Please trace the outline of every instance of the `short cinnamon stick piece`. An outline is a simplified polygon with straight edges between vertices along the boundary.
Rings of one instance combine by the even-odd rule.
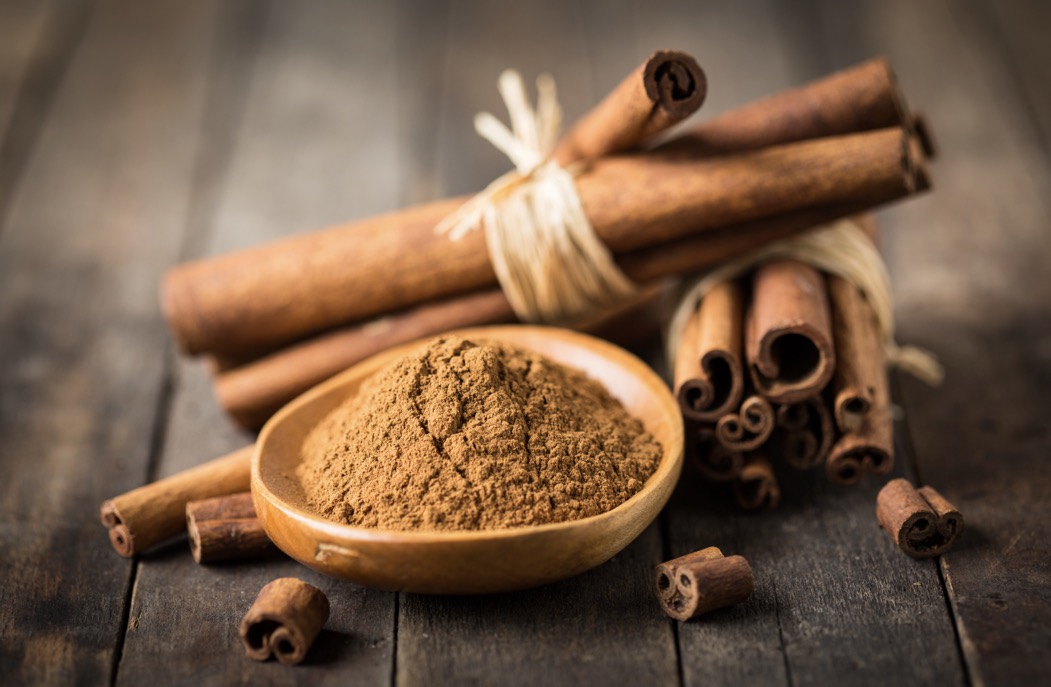
[[[709,547],[658,565],[655,570],[657,596],[665,613],[674,619],[685,621],[717,609],[734,605],[747,599],[754,589],[754,580],[751,568],[746,559],[738,555],[726,557],[717,547]]]
[[[714,421],[740,405],[744,389],[744,377],[741,358],[744,300],[741,286],[735,279],[717,284],[703,298],[696,311],[688,320],[684,329],[675,364],[675,379],[678,399],[683,414],[687,419],[700,422]]]
[[[795,403],[817,395],[830,382],[835,366],[835,357],[827,290],[824,276],[815,268],[794,260],[777,260],[761,266],[753,273],[753,298],[747,326],[745,352],[756,390],[774,403]]]
[[[962,530],[964,523],[962,514],[937,491],[927,485],[917,490],[905,479],[900,478],[889,481],[877,495],[877,517],[882,527],[891,537],[903,552],[914,558],[929,558],[942,554],[950,548]]]
[[[301,662],[329,616],[330,607],[327,597],[319,589],[296,578],[279,578],[265,585],[241,623],[240,633],[247,655],[256,661],[265,661],[273,654],[281,664],[293,665]]]
[[[103,502],[100,508],[100,520],[109,530],[109,538],[115,550],[122,556],[130,557],[175,536],[184,530],[186,503],[216,496],[247,491],[249,487],[251,458],[254,447],[248,446],[206,463],[136,489]]]
[[[186,507],[187,530],[192,554],[196,563],[210,563],[233,560],[245,560],[259,557],[273,550],[273,546],[256,515],[250,491],[237,494],[188,503]]]
[[[630,150],[693,114],[703,103],[708,89],[705,74],[692,56],[678,51],[658,51],[653,54],[567,132],[556,147],[552,157],[562,166],[578,160],[593,158]]]
[[[778,505],[780,498],[780,489],[771,462],[764,457],[756,454],[749,454],[745,456],[743,468],[733,482],[735,498],[739,506],[748,510],[757,510],[765,506],[772,509]]]

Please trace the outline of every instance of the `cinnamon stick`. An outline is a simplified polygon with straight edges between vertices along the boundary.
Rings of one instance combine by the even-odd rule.
[[[747,560],[738,555],[726,557],[717,547],[709,547],[660,564],[655,569],[655,583],[657,596],[664,612],[675,620],[686,621],[717,609],[741,603],[749,597],[754,589],[754,578]]]
[[[876,58],[796,88],[787,90],[734,109],[706,122],[661,146],[658,150],[666,154],[686,156],[710,156],[732,151],[752,150],[778,144],[909,124],[908,113],[894,75],[886,59]]]
[[[250,491],[237,494],[190,502],[186,507],[186,519],[188,536],[192,555],[196,563],[206,563],[257,558],[273,550],[273,545],[257,517]]]
[[[563,166],[578,160],[594,158],[634,149],[644,141],[667,129],[691,115],[703,104],[708,89],[705,74],[692,56],[678,51],[657,51],[637,68],[594,108],[577,122],[562,138],[553,153],[553,158]]]
[[[781,405],[776,410],[779,451],[789,466],[799,470],[808,470],[818,467],[828,456],[835,436],[834,425],[830,411],[821,398],[817,397],[794,404]]]
[[[330,609],[327,597],[318,588],[295,578],[279,578],[264,586],[240,625],[240,634],[247,656],[258,661],[265,661],[273,655],[282,664],[293,665],[301,662],[329,616]]]
[[[794,403],[819,394],[833,376],[835,361],[828,299],[824,276],[813,267],[793,260],[777,260],[756,268],[752,280],[752,301],[747,323],[745,351],[752,380],[759,393],[776,403]]]
[[[754,450],[766,442],[773,432],[775,425],[774,411],[769,401],[759,396],[753,395],[745,399],[738,412],[732,412],[720,418],[715,425],[715,436],[719,443],[731,451],[741,452]]]
[[[177,341],[186,352],[250,352],[278,345],[339,325],[435,299],[494,286],[496,279],[484,247],[483,232],[471,232],[458,242],[434,234],[434,226],[464,201],[454,198],[315,233],[297,236],[241,252],[185,264],[168,273],[163,290],[164,310]],[[805,208],[838,203],[863,203],[906,195],[916,188],[922,154],[903,129],[892,129],[798,143],[712,160],[668,160],[652,154],[599,159],[577,183],[583,206],[599,236],[615,255],[644,249],[718,228]]]
[[[249,487],[251,457],[255,447],[248,446],[198,466],[138,488],[103,502],[100,508],[100,519],[109,531],[109,538],[115,550],[122,556],[130,557],[179,534],[184,529],[186,504],[191,501],[246,491]]]
[[[691,428],[686,435],[690,440],[687,445],[688,458],[701,475],[710,481],[719,482],[724,482],[732,480],[738,476],[744,464],[744,456],[741,452],[729,449],[716,440],[714,429],[708,425]]]
[[[891,537],[902,551],[914,558],[929,558],[942,554],[950,548],[963,529],[964,521],[960,512],[939,493],[927,485],[917,490],[905,479],[899,478],[890,481],[881,489],[877,497],[877,517],[881,526]]]
[[[748,510],[757,510],[763,507],[773,509],[778,505],[780,498],[780,489],[772,465],[768,459],[761,455],[753,453],[745,456],[743,467],[733,483],[735,498],[739,506]]]
[[[716,284],[703,298],[697,309],[686,322],[675,363],[675,382],[679,404],[685,418],[699,422],[714,421],[739,406],[744,390],[744,377],[741,362],[741,347],[744,301],[741,285],[734,279]]]

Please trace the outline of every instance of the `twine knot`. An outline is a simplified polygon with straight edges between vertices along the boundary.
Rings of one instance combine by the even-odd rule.
[[[558,322],[578,318],[635,293],[636,287],[622,272],[588,220],[576,189],[575,176],[581,168],[565,169],[551,158],[561,130],[562,114],[553,77],[542,75],[537,79],[538,100],[535,111],[530,105],[521,76],[509,69],[499,77],[499,90],[509,112],[512,130],[488,112],[479,113],[474,119],[475,131],[508,157],[516,168],[503,175],[437,225],[436,231],[456,241],[480,226],[484,227],[488,252],[499,283],[519,319],[525,322]]]

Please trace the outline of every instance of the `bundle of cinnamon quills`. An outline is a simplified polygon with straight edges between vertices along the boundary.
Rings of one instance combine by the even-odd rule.
[[[776,506],[780,497],[777,471],[822,469],[835,484],[856,485],[866,473],[884,475],[893,468],[893,424],[881,336],[874,310],[858,287],[842,277],[826,274],[809,265],[791,259],[775,259],[760,265],[743,276],[717,283],[702,299],[685,324],[675,362],[675,385],[686,428],[687,459],[709,481],[732,483],[738,504],[747,509]],[[870,217],[858,219],[872,232]]]
[[[866,211],[928,189],[924,131],[904,103],[886,61],[877,59],[730,111],[654,146],[652,139],[700,108],[706,94],[706,77],[692,56],[663,50],[651,56],[565,134],[551,156],[562,165],[582,165],[575,182],[586,216],[622,271],[642,288],[637,299],[559,323],[592,331],[638,334],[657,325],[665,280],[701,270],[815,226]],[[515,321],[516,315],[498,286],[482,232],[469,232],[457,241],[436,233],[435,227],[467,200],[455,197],[172,268],[163,285],[163,305],[171,331],[183,352],[211,357],[218,399],[237,422],[255,429],[296,395],[377,351],[452,328]],[[820,375],[801,386],[782,390],[782,374],[795,374],[794,363],[780,371],[778,360],[802,335],[767,337],[783,314],[784,299],[768,302],[753,296],[807,271],[788,265],[770,265],[749,284],[732,285],[706,299],[739,342],[725,348],[697,348],[698,371],[682,378],[714,382],[718,389],[688,388],[683,412],[697,414],[697,439],[712,445],[711,468],[722,479],[739,480],[742,497],[752,501],[771,488],[764,482],[773,441],[802,465],[818,462],[829,452],[831,407],[820,394],[831,383],[838,344],[830,334],[815,351]],[[847,460],[836,474],[888,469],[891,458],[879,423],[865,435],[879,452],[846,443],[835,453]],[[885,388],[862,382],[873,412],[862,417],[853,412],[856,401],[844,400],[844,421],[865,423],[886,409]],[[853,298],[849,288],[828,283],[824,333],[839,325],[830,314],[839,300]],[[746,306],[755,322],[754,337],[743,330]],[[694,327],[697,340],[712,338],[709,327]],[[753,357],[759,362],[754,379],[743,374]],[[809,280],[824,283],[824,276],[808,274]]]

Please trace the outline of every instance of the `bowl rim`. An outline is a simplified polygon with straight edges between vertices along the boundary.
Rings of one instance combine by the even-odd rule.
[[[297,520],[309,522],[313,528],[333,537],[335,541],[363,541],[373,543],[462,543],[532,537],[579,527],[583,528],[623,517],[634,510],[638,503],[651,495],[653,489],[671,479],[673,488],[682,470],[684,443],[683,420],[676,401],[664,380],[647,364],[632,353],[606,340],[572,330],[542,325],[514,324],[460,328],[386,349],[365,359],[307,391],[287,404],[270,418],[260,432],[254,446],[251,463],[251,487],[254,498],[259,498],[265,490],[269,504]],[[373,366],[377,368],[367,373],[363,380],[385,368],[387,359],[394,360],[439,337],[495,334],[494,338],[507,331],[529,331],[538,333],[544,330],[585,348],[601,347],[603,357],[615,360],[618,367],[627,368],[646,382],[645,387],[662,389],[656,401],[666,419],[672,419],[670,447],[662,444],[662,455],[657,467],[634,495],[610,510],[583,518],[543,524],[479,530],[399,530],[362,527],[335,522],[284,499],[267,484],[261,473],[262,454],[271,435],[278,431],[285,417],[346,383],[344,379],[364,367]],[[600,380],[596,379],[620,402],[619,398]],[[658,515],[666,502],[656,509]]]

